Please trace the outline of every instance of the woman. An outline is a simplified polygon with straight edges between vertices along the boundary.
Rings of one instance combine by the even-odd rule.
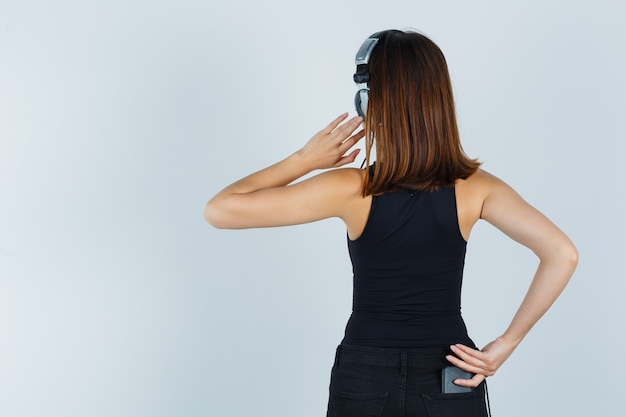
[[[357,55],[355,81],[361,86],[356,98],[357,109],[363,117],[339,116],[292,155],[225,188],[208,202],[204,216],[214,227],[234,229],[294,225],[337,216],[345,222],[354,273],[354,304],[344,338],[338,347],[331,377],[328,416],[487,416],[484,379],[494,374],[566,286],[577,264],[577,250],[566,235],[502,181],[479,168],[478,161],[467,158],[460,145],[451,86],[445,59],[438,47],[422,34],[389,30],[368,37]],[[482,218],[534,252],[541,260],[526,296],[505,332],[479,351],[469,337],[460,314],[460,293],[466,244],[475,223]],[[366,169],[343,168],[330,170],[300,182],[292,183],[315,169],[338,168],[354,161],[359,150],[348,151],[364,136],[366,141]],[[375,147],[376,161],[370,165],[371,152]]]

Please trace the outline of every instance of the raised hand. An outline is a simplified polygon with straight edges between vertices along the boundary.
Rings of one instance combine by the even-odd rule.
[[[349,114],[344,113],[315,135],[308,141],[302,149],[298,152],[310,169],[323,169],[343,166],[354,161],[360,150],[356,149],[346,155],[346,152],[356,144],[360,139],[364,137],[364,131],[360,130],[354,133],[358,129],[362,122],[361,117],[355,117],[342,124]]]

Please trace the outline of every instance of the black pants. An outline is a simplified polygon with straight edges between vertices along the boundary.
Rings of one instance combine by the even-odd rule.
[[[392,349],[345,345],[338,345],[331,375],[330,392],[327,417],[488,417],[485,399],[485,383],[467,393],[441,394],[441,370],[449,364],[445,356],[452,353],[447,349]]]

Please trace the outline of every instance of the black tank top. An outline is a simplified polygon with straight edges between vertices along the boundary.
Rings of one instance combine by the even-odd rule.
[[[342,344],[381,347],[442,347],[459,342],[474,347],[460,313],[461,290],[466,244],[459,230],[454,186],[448,186],[433,192],[405,191],[390,192],[373,198],[368,220],[362,235],[354,241],[348,240],[348,246],[353,268],[353,307]]]

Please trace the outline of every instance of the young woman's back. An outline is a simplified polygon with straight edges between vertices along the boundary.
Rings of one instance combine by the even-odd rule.
[[[383,347],[439,347],[459,343],[473,346],[461,317],[461,289],[466,243],[459,230],[454,186],[447,186],[431,192],[410,190],[390,192],[373,197],[366,227],[358,239],[347,241],[354,272],[354,292],[353,311],[347,326],[343,344]]]
[[[347,113],[337,118],[292,156],[230,185],[210,200],[204,215],[213,226],[224,228],[266,227],[299,224],[337,216],[346,223],[349,251],[354,266],[354,308],[343,340],[338,347],[331,376],[328,416],[340,417],[361,416],[446,416],[485,417],[485,377],[493,375],[562,291],[577,264],[577,251],[566,235],[502,181],[478,168],[479,163],[466,157],[460,145],[449,78],[442,53],[430,40],[420,34],[386,31],[368,37],[357,55],[357,108],[362,115],[344,123]],[[474,224],[482,218],[537,254],[540,262],[529,291],[508,328],[479,351],[468,335],[460,313],[460,295],[466,244]],[[346,152],[365,136],[367,169],[333,169],[299,182],[294,181],[316,169],[337,168],[354,161],[359,151]],[[376,162],[370,166],[370,153],[375,146]]]

